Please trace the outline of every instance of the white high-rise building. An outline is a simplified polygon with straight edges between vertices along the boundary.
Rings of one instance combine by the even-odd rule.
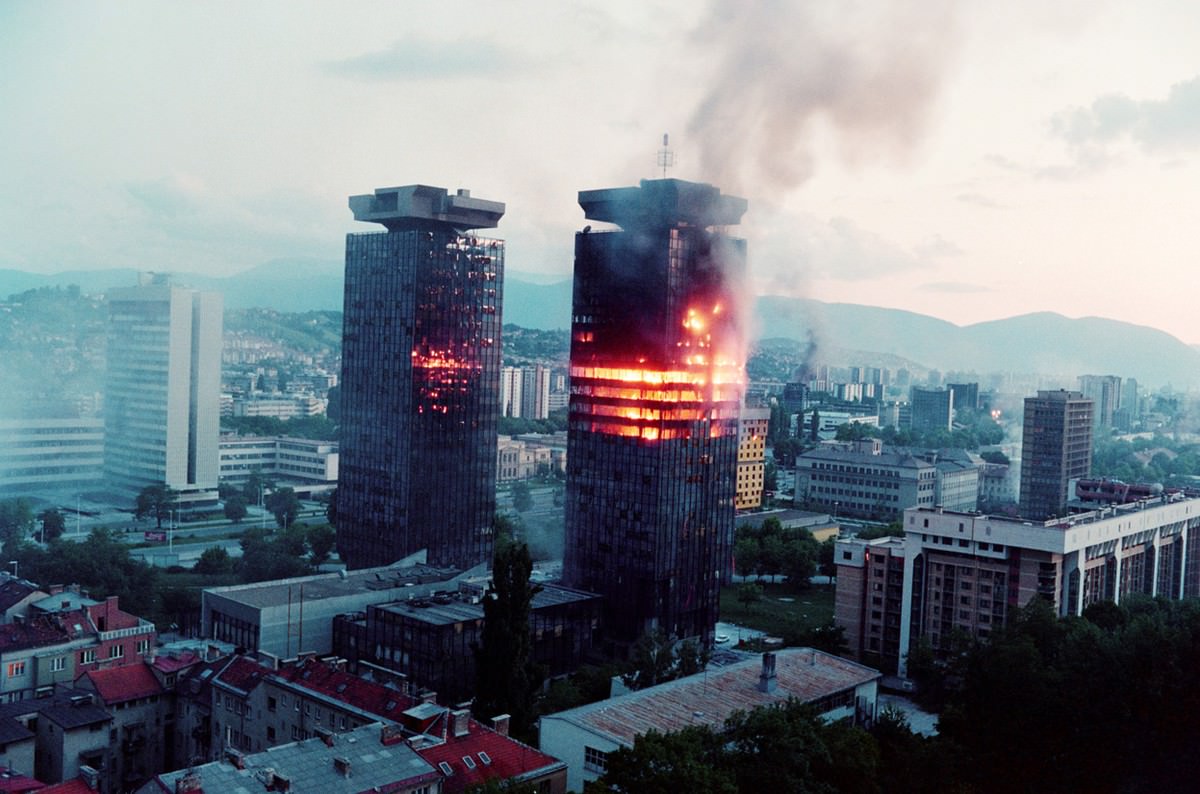
[[[184,501],[203,500],[218,484],[219,462],[220,379],[223,299],[220,294],[173,286],[164,274],[142,274],[136,287],[110,289],[108,293],[109,327],[105,412],[105,471],[111,487],[133,493],[148,485],[162,483],[182,493]]]
[[[516,367],[503,367],[501,371],[500,386],[501,390],[500,409],[501,416],[510,417],[522,417],[523,387],[523,370]]]
[[[549,403],[551,372],[548,368],[539,365],[532,367],[527,367],[522,370],[521,405],[521,411],[520,416],[531,419],[547,419],[549,414]]]

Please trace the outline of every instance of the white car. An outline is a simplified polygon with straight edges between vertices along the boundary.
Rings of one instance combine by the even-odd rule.
[[[727,634],[717,634],[714,639],[716,644],[723,644],[728,642],[730,638]]]

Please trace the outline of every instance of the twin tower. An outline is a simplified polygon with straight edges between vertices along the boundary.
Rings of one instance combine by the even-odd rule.
[[[626,644],[649,630],[711,642],[721,580],[731,567],[739,409],[743,384],[745,243],[724,231],[739,222],[748,204],[709,185],[664,178],[625,188],[584,191],[578,197],[587,219],[607,226],[576,233],[571,343],[564,584],[606,596],[606,635]],[[387,231],[347,236],[342,379],[342,433],[338,495],[338,550],[351,568],[385,565],[425,548],[431,564],[462,568],[491,560],[495,501],[504,243],[475,233],[498,225],[505,205],[418,184],[350,198],[355,219],[380,223]]]

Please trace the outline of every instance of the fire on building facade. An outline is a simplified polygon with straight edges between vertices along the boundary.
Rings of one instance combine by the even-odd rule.
[[[728,236],[723,229],[739,222],[748,204],[709,185],[666,179],[641,182],[640,186],[580,192],[579,200],[588,220],[614,224],[617,229],[593,232],[590,226],[576,234],[568,443],[565,579],[571,586],[606,595],[609,638],[627,644],[650,630],[711,641],[721,578],[729,563],[733,523],[743,357],[738,287],[745,265],[745,242]]]

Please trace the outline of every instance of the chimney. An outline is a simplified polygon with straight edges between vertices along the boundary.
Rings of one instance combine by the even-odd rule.
[[[323,742],[327,746],[332,747],[335,742],[335,735],[332,730],[321,727],[314,728],[314,732]]]
[[[772,652],[765,652],[762,657],[762,669],[759,678],[758,688],[761,692],[769,694],[775,691],[777,682],[776,675],[776,655]]]
[[[91,791],[97,791],[99,788],[99,771],[88,765],[80,765],[79,770],[79,777]]]
[[[492,718],[492,728],[499,734],[503,736],[508,736],[509,732],[510,714],[501,714]]]
[[[244,754],[240,751],[232,748],[226,748],[225,755],[225,759],[238,769],[241,770],[246,767]]]
[[[457,738],[468,734],[468,730],[470,711],[467,709],[460,709],[451,712],[453,736]]]
[[[333,757],[334,770],[344,778],[350,778],[351,764],[349,759],[344,757]]]

